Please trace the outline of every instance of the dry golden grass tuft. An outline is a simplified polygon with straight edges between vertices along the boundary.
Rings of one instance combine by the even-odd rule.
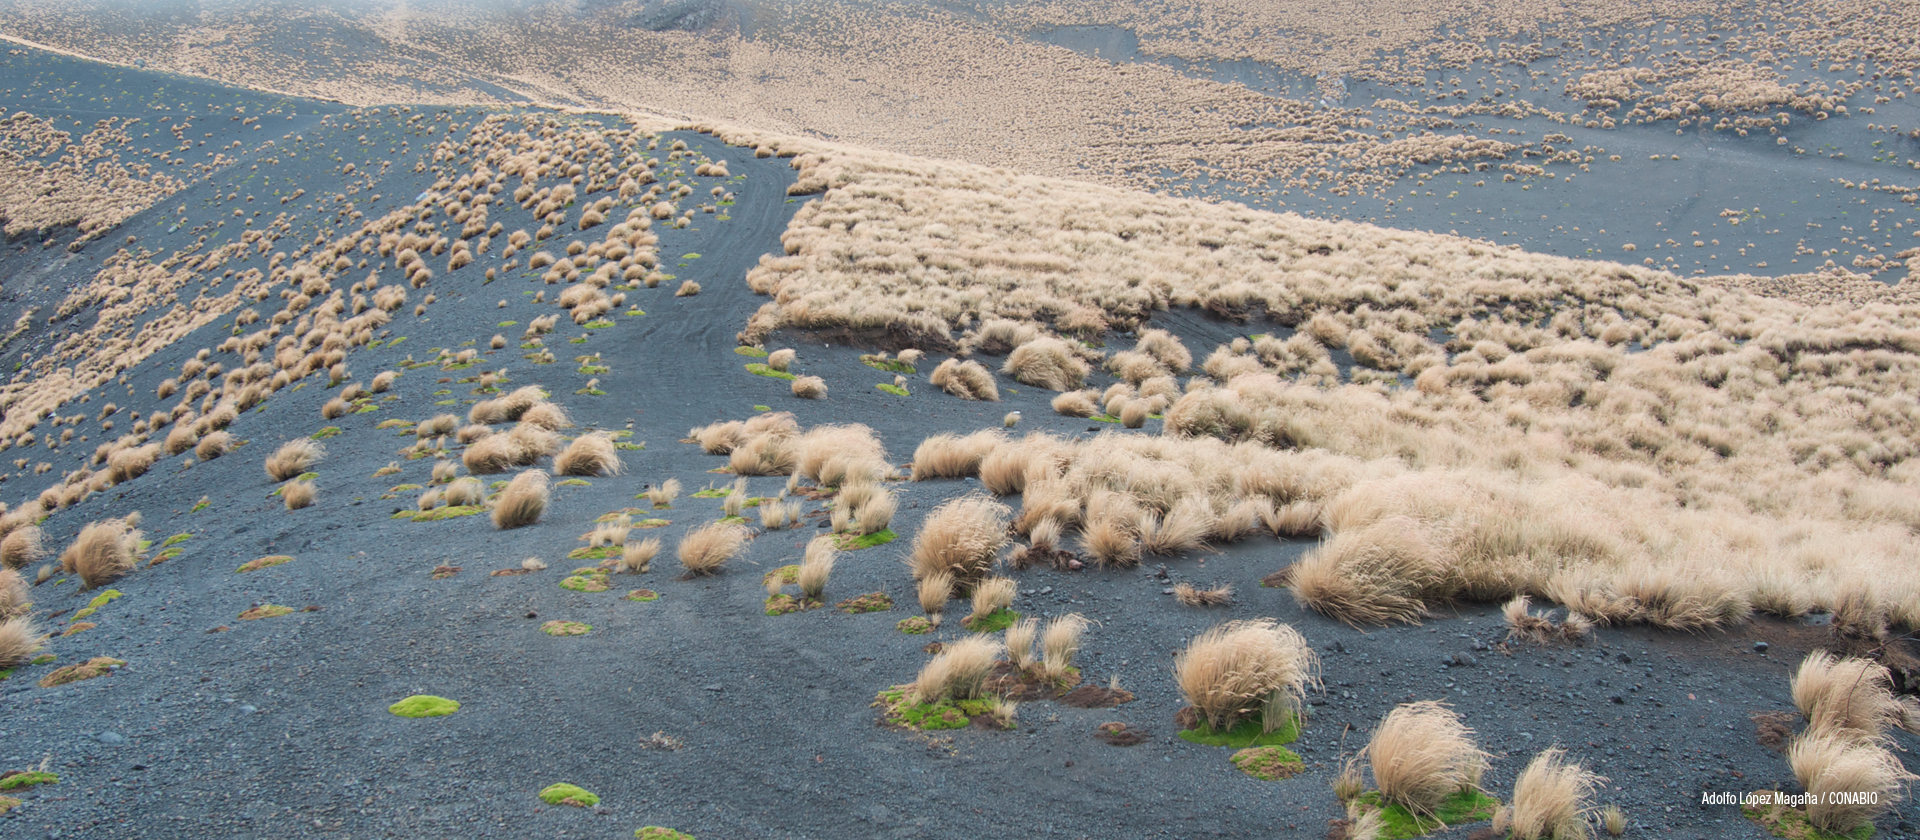
[[[1039,620],[1030,616],[1020,619],[1007,627],[1004,637],[1009,663],[1023,671],[1034,663],[1034,645],[1039,634]]]
[[[1073,660],[1079,649],[1086,630],[1094,623],[1077,613],[1068,613],[1049,620],[1040,634],[1040,649],[1042,670],[1049,678],[1057,680],[1067,677]]]
[[[916,596],[922,610],[938,624],[948,601],[952,598],[955,584],[953,575],[946,571],[937,571],[919,579],[916,586]]]
[[[492,513],[492,520],[495,527],[502,530],[528,526],[537,523],[544,513],[549,502],[550,490],[549,480],[545,473],[537,470],[526,470],[515,476],[501,493]]]
[[[820,376],[797,376],[791,383],[791,390],[794,396],[806,399],[819,399],[827,396],[828,386]]]
[[[1051,337],[1043,337],[1024,343],[1013,349],[1002,369],[1004,373],[1023,383],[1057,391],[1065,391],[1081,387],[1091,368],[1076,355],[1073,348],[1066,341]]]
[[[1472,733],[1449,706],[1438,701],[1420,701],[1397,706],[1383,719],[1362,751],[1384,801],[1420,815],[1432,815],[1445,798],[1461,791],[1477,788],[1489,756],[1472,743]]]
[[[216,430],[203,435],[194,449],[195,458],[202,461],[208,461],[222,456],[232,448],[232,438],[231,434],[222,430]]]
[[[1518,776],[1507,814],[1513,840],[1582,840],[1591,836],[1588,815],[1591,809],[1587,801],[1606,779],[1566,759],[1565,751],[1556,746],[1539,752]]]
[[[681,484],[677,478],[668,478],[658,484],[648,488],[646,494],[652,505],[659,508],[670,507],[681,491]]]
[[[315,500],[316,490],[313,482],[294,480],[283,485],[282,494],[285,507],[288,511],[301,509],[311,506]]]
[[[936,367],[929,377],[930,384],[962,399],[980,401],[999,401],[998,387],[990,372],[977,362],[969,360],[948,359]]]
[[[453,480],[444,488],[443,495],[446,504],[453,506],[476,506],[484,503],[486,496],[486,488],[480,480],[471,476],[465,476]]]
[[[1806,808],[1808,821],[1815,827],[1833,835],[1848,836],[1897,804],[1909,783],[1920,778],[1906,771],[1899,758],[1877,741],[1862,741],[1853,733],[1828,728],[1810,727],[1790,742],[1787,755],[1790,766],[1803,789],[1815,798]]]
[[[0,620],[0,670],[8,670],[30,662],[43,647],[50,635],[41,631],[31,618],[22,616]]]
[[[619,563],[622,570],[628,573],[635,574],[648,572],[652,561],[662,545],[658,537],[650,537],[642,540],[630,540],[625,543]]]
[[[0,568],[0,620],[12,618],[26,614],[31,610],[32,600],[27,582],[21,573],[11,568]]]
[[[553,471],[557,475],[581,476],[618,475],[624,471],[618,452],[610,435],[602,432],[593,432],[577,438],[555,458]]]
[[[1892,673],[1881,663],[1857,657],[1838,658],[1828,651],[1816,650],[1805,658],[1794,674],[1791,691],[1795,704],[1808,722],[1808,729],[1846,735],[1862,741],[1876,741],[1884,737],[1889,726],[1907,727],[1920,718],[1910,700],[1893,694]]]
[[[1200,589],[1184,581],[1173,586],[1175,599],[1183,605],[1200,607],[1227,606],[1233,603],[1234,590],[1231,584],[1221,584],[1210,589]]]
[[[983,459],[1006,439],[996,430],[985,430],[962,436],[949,433],[941,433],[924,439],[915,450],[912,463],[911,480],[918,481],[936,478],[957,478],[973,476],[980,473]]]
[[[805,598],[821,599],[838,554],[835,539],[828,535],[820,535],[809,541],[797,575],[797,582]]]
[[[767,357],[766,364],[774,370],[784,372],[788,370],[795,358],[797,352],[789,348],[772,351]]]
[[[14,528],[7,533],[4,539],[0,539],[0,567],[8,569],[21,569],[48,556],[43,544],[43,533],[39,527],[29,524],[25,524]]]
[[[1008,509],[981,493],[948,501],[936,508],[927,516],[915,538],[908,562],[914,579],[921,580],[940,572],[951,574],[958,586],[969,587],[987,575],[1008,540],[1007,521]]]
[[[60,556],[60,566],[62,571],[79,575],[85,589],[95,589],[135,569],[137,553],[142,533],[130,527],[125,519],[111,519],[89,524],[84,527]]]
[[[297,438],[284,443],[264,463],[266,473],[276,482],[284,482],[306,472],[325,455],[325,448],[319,443],[307,438]]]
[[[675,292],[675,297],[688,297],[698,295],[702,289],[696,281],[688,280],[682,283]]]
[[[1198,635],[1175,659],[1175,678],[1189,704],[1218,732],[1231,728],[1240,720],[1261,717],[1264,731],[1272,731],[1286,724],[1288,716],[1298,716],[1307,686],[1317,684],[1318,659],[1299,633],[1288,625],[1265,619],[1229,622]]]
[[[948,643],[923,666],[913,685],[912,697],[916,703],[929,703],[952,699],[972,699],[980,696],[986,681],[1003,649],[1001,642],[989,636],[972,635]]]
[[[971,597],[972,612],[963,620],[963,624],[971,624],[974,620],[982,619],[998,610],[1010,607],[1017,593],[1017,582],[1010,578],[996,577],[988,577],[975,584]]]
[[[1093,399],[1090,392],[1082,391],[1070,391],[1055,396],[1051,402],[1052,409],[1062,415],[1072,417],[1091,417],[1100,412],[1100,408]]]
[[[725,563],[737,556],[751,536],[747,528],[741,525],[716,521],[690,530],[683,536],[676,549],[677,556],[690,576],[710,576],[720,572]]]

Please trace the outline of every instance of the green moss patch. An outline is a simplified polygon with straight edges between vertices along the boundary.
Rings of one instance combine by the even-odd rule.
[[[41,687],[54,687],[103,676],[109,673],[113,667],[126,665],[125,661],[102,656],[93,658],[87,662],[63,667],[49,673],[38,682]]]
[[[794,374],[776,370],[763,363],[749,363],[744,366],[747,371],[756,375],[791,381],[797,378]]]
[[[932,622],[925,617],[917,616],[912,616],[896,623],[896,629],[900,632],[911,635],[921,635],[931,632],[934,628]]]
[[[237,573],[248,573],[294,561],[293,556],[283,555],[271,555],[258,558],[241,565],[237,569]]]
[[[1429,816],[1415,815],[1399,804],[1382,806],[1381,795],[1376,791],[1367,791],[1354,801],[1360,815],[1375,810],[1382,812],[1384,826],[1381,837],[1390,840],[1410,840],[1437,830],[1491,819],[1499,806],[1499,801],[1476,789],[1468,789],[1453,793],[1442,801],[1434,814]]]
[[[5,814],[22,804],[23,801],[14,797],[0,795],[0,814]]]
[[[1284,723],[1270,732],[1262,732],[1262,721],[1255,719],[1243,720],[1225,731],[1216,731],[1203,720],[1194,728],[1181,731],[1178,735],[1183,739],[1197,744],[1238,748],[1246,748],[1258,746],[1280,746],[1294,742],[1299,736],[1298,716],[1290,715]]]
[[[874,592],[842,601],[836,605],[839,610],[848,614],[856,614],[885,611],[891,610],[892,600],[886,592]]]
[[[556,482],[554,486],[575,486],[590,487],[592,483],[584,479],[576,478],[569,478]]]
[[[178,547],[163,549],[148,560],[148,566],[156,566],[175,558],[181,555],[185,549]]]
[[[210,500],[204,498],[196,503],[189,511],[189,513],[197,513],[211,506]]]
[[[768,351],[760,348],[748,346],[739,346],[734,348],[734,352],[739,355],[755,358],[764,358],[769,355]]]
[[[60,779],[55,773],[35,771],[12,771],[0,776],[0,790],[19,790],[43,784],[56,784]]]
[[[164,549],[187,541],[191,539],[194,534],[188,533],[180,533],[171,536],[161,543],[160,547]]]
[[[399,418],[389,418],[376,424],[375,428],[383,430],[399,428],[410,429],[414,426],[414,422]]]
[[[1243,749],[1233,754],[1229,760],[1239,769],[1248,775],[1262,780],[1275,781],[1289,778],[1305,770],[1304,760],[1292,751],[1280,746],[1262,746]]]
[[[562,637],[583,635],[591,631],[591,626],[585,623],[555,620],[547,622],[540,627],[541,631],[551,636]]]
[[[411,520],[415,522],[431,522],[477,515],[486,512],[486,507],[475,505],[466,505],[462,506],[447,506],[428,511],[413,512],[409,515]]]
[[[63,637],[70,636],[98,627],[96,623],[84,621],[77,621],[66,628],[59,635]]]
[[[658,600],[661,594],[649,589],[637,589],[629,592],[624,598],[631,601],[648,602]]]
[[[720,488],[708,487],[690,494],[695,498],[723,498],[727,496],[731,493],[731,488]]]
[[[1790,840],[1869,840],[1875,833],[1873,824],[1862,825],[1846,835],[1823,830],[1812,824],[1803,809],[1779,802],[1781,793],[1777,791],[1755,791],[1752,796],[1766,804],[1742,804],[1741,811],[1745,817],[1773,835]]]
[[[538,797],[550,805],[567,805],[575,807],[591,807],[598,804],[600,800],[598,796],[575,785],[564,783],[556,783],[540,791]]]
[[[110,589],[104,591],[92,599],[87,606],[75,612],[71,617],[71,621],[79,621],[94,615],[99,609],[114,600],[124,596],[117,590]]]
[[[775,616],[814,609],[826,606],[823,600],[803,597],[799,598],[784,594],[779,594],[768,597],[764,604],[766,616]]]
[[[264,604],[247,609],[238,615],[239,620],[257,620],[266,618],[283,616],[295,612],[294,608],[281,605]]]
[[[883,709],[883,716],[886,723],[897,727],[925,731],[947,730],[964,728],[977,722],[988,728],[1000,728],[991,721],[993,702],[987,699],[955,700],[951,699],[932,703],[914,703],[908,697],[909,686],[894,686],[878,693],[872,707]]]
[[[603,560],[616,558],[623,555],[623,546],[608,545],[597,547],[586,547],[575,549],[567,555],[569,559],[578,561],[589,560]]]
[[[762,405],[756,405],[752,408],[758,412],[764,413],[772,411],[771,407]]]
[[[888,383],[881,383],[876,385],[876,388],[890,394],[902,397],[910,397],[911,395],[907,389]]]
[[[874,533],[865,535],[842,534],[836,538],[836,545],[841,550],[858,550],[886,544],[896,539],[898,535],[890,529],[885,529]]]
[[[594,575],[575,575],[564,578],[559,585],[562,588],[574,591],[591,593],[604,592],[610,590],[610,584],[604,573]]]
[[[415,483],[403,483],[390,488],[388,493],[403,493],[425,489],[423,485]]]
[[[340,435],[344,432],[340,427],[334,426],[326,426],[309,436],[314,440],[323,440]]]
[[[974,633],[992,633],[1006,629],[1021,617],[1021,613],[1005,608],[999,608],[986,615],[975,618],[963,619],[962,623],[965,628]]]
[[[420,718],[450,715],[461,707],[460,703],[450,699],[432,695],[413,695],[390,705],[387,710],[394,715],[407,718]]]
[[[916,373],[914,365],[895,359],[869,354],[859,357],[863,363],[878,370],[909,375]]]
[[[697,840],[694,836],[674,829],[655,826],[647,826],[635,831],[635,837],[644,840]]]

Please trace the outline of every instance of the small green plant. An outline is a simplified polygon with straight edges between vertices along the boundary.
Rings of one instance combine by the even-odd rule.
[[[270,555],[247,562],[237,568],[237,573],[248,573],[294,561],[293,556],[283,555]]]
[[[848,551],[874,547],[888,543],[896,539],[898,535],[890,529],[886,529],[871,534],[863,535],[842,534],[837,537],[837,548]]]
[[[342,428],[335,426],[326,426],[309,436],[314,440],[324,440],[338,435],[342,433]]]
[[[896,629],[902,633],[912,635],[921,635],[931,632],[934,628],[932,622],[923,616],[914,616],[902,620],[896,623]]]
[[[911,395],[907,389],[888,383],[881,383],[876,385],[876,388],[890,394],[902,397],[910,397]]]
[[[561,588],[573,591],[591,593],[604,592],[610,590],[610,584],[605,574],[594,574],[592,575],[572,575],[565,578],[559,584]]]
[[[407,718],[418,718],[450,715],[460,708],[460,703],[450,699],[432,695],[412,695],[389,706],[389,712],[394,715]]]
[[[1285,779],[1304,771],[1305,767],[1303,758],[1282,746],[1260,746],[1239,750],[1230,757],[1230,762],[1247,775],[1263,780],[1274,781]]]
[[[567,805],[575,807],[591,807],[598,804],[600,800],[598,796],[575,785],[566,783],[556,783],[541,790],[537,796],[549,805]]]
[[[591,625],[579,622],[554,620],[545,623],[540,627],[541,631],[551,636],[560,637],[584,635],[592,630]]]
[[[935,702],[914,702],[910,696],[910,686],[895,686],[878,693],[872,706],[882,709],[886,722],[897,727],[926,731],[958,729],[968,727],[978,718],[990,720],[995,703],[995,698],[963,699],[947,699]]]
[[[287,615],[295,611],[292,607],[270,604],[263,604],[245,610],[238,615],[238,620],[256,620]]]
[[[747,371],[756,375],[791,381],[797,378],[795,374],[776,370],[763,363],[750,363],[744,366]]]
[[[1792,840],[1867,840],[1875,834],[1874,826],[1869,822],[1846,834],[1838,834],[1820,829],[1812,824],[1804,809],[1787,805],[1779,801],[1782,794],[1777,791],[1757,791],[1755,799],[1765,797],[1767,804],[1741,805],[1743,815],[1775,836]],[[1624,828],[1624,814],[1620,820]]]
[[[210,497],[202,497],[189,511],[189,513],[197,513],[211,506]]]
[[[17,790],[43,784],[56,784],[60,779],[55,773],[39,771],[27,771],[12,774],[0,779],[0,790]]]
[[[635,837],[641,840],[697,840],[694,836],[674,829],[655,826],[647,826],[635,831]]]
[[[1298,717],[1290,714],[1285,722],[1271,731],[1263,732],[1263,722],[1259,719],[1247,719],[1224,731],[1215,731],[1212,726],[1201,720],[1194,728],[1181,731],[1178,735],[1183,739],[1195,744],[1240,748],[1260,746],[1280,746],[1294,742],[1300,733]]]
[[[93,658],[87,662],[62,667],[49,673],[39,681],[39,686],[49,688],[104,676],[116,668],[126,665],[125,661],[102,656]]]
[[[1469,788],[1449,794],[1432,815],[1415,815],[1403,806],[1397,804],[1382,806],[1379,791],[1367,791],[1356,798],[1353,804],[1356,814],[1363,814],[1370,811],[1380,811],[1383,823],[1383,830],[1380,837],[1390,840],[1410,840],[1439,829],[1492,819],[1500,804],[1497,800],[1476,789]]]
[[[875,369],[883,371],[909,375],[916,374],[916,368],[912,365],[899,360],[870,354],[860,356],[860,360],[865,364]]]
[[[649,589],[637,589],[629,592],[624,598],[627,600],[645,602],[658,600],[661,594]]]
[[[892,606],[892,599],[884,592],[875,592],[842,601],[836,605],[838,609],[847,614],[857,614],[890,610]]]
[[[739,346],[734,348],[734,352],[739,355],[755,358],[764,358],[768,356],[768,352],[760,348],[748,346]]]
[[[1002,631],[1021,618],[1021,613],[1005,608],[1000,608],[986,615],[975,618],[963,619],[962,624],[968,630],[975,633],[990,633]]]

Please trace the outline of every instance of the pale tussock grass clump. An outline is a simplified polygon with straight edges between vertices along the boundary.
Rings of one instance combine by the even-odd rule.
[[[989,371],[977,362],[969,360],[948,359],[936,367],[929,377],[930,384],[962,399],[978,401],[999,401],[998,387]]]
[[[975,584],[971,597],[972,612],[963,620],[963,624],[970,624],[977,620],[983,619],[996,611],[1010,607],[1017,594],[1017,583],[1012,578],[988,577]]]
[[[1068,677],[1074,658],[1080,649],[1085,632],[1094,625],[1092,621],[1077,613],[1069,613],[1049,620],[1040,634],[1041,671],[1050,679],[1059,680]]]
[[[998,430],[985,430],[962,436],[949,433],[940,433],[924,439],[915,450],[912,463],[911,480],[918,481],[936,478],[955,478],[975,476],[979,473],[983,459],[1006,439]]]
[[[952,573],[942,570],[927,575],[918,580],[916,586],[916,596],[920,607],[937,625],[940,621],[946,605],[954,593],[955,581]]]
[[[1588,799],[1607,780],[1568,760],[1564,750],[1556,746],[1539,752],[1517,776],[1512,801],[1505,811],[1513,840],[1586,840],[1592,836],[1588,815],[1591,809]]]
[[[737,524],[712,522],[689,531],[683,536],[676,549],[677,555],[689,575],[698,576],[710,576],[721,571],[725,563],[737,556],[750,537],[748,529]]]
[[[796,377],[790,384],[790,389],[793,395],[805,399],[818,399],[823,398],[827,395],[829,388],[821,377],[809,375]]]
[[[923,580],[934,573],[945,572],[954,576],[957,585],[968,586],[985,576],[1008,541],[1006,528],[1009,509],[983,494],[976,494],[948,501],[929,514],[915,538],[908,563],[916,580]]]
[[[1490,756],[1473,744],[1471,731],[1450,707],[1438,701],[1419,701],[1394,707],[1376,728],[1362,752],[1385,803],[1401,806],[1417,815],[1432,815],[1447,797],[1464,790],[1477,789]]]
[[[1819,829],[1838,835],[1848,835],[1899,803],[1904,789],[1918,777],[1906,771],[1899,758],[1876,740],[1859,740],[1857,734],[1831,728],[1811,727],[1792,740],[1786,756],[1798,782],[1815,800],[1806,806],[1807,820]]]
[[[1796,706],[1808,722],[1808,729],[1849,736],[1862,741],[1877,741],[1883,737],[1889,727],[1907,728],[1920,718],[1910,700],[1893,694],[1891,672],[1881,663],[1857,657],[1840,658],[1825,650],[1815,650],[1804,659],[1792,678],[1791,693]]]
[[[556,475],[580,476],[618,475],[625,471],[611,436],[603,432],[593,432],[577,438],[555,457],[553,470]]]
[[[302,509],[310,506],[314,503],[317,493],[313,481],[302,481],[294,480],[283,485],[282,494],[285,508],[290,511]]]
[[[670,507],[681,491],[681,484],[677,478],[669,478],[649,488],[645,492],[651,504],[657,508],[665,508]]]
[[[502,491],[491,515],[494,526],[498,529],[504,530],[534,525],[544,514],[549,503],[551,486],[546,473],[536,470],[526,470],[515,476]]]
[[[645,573],[649,571],[652,560],[657,556],[662,542],[656,537],[650,537],[643,540],[628,540],[623,547],[620,563],[621,570],[631,574]]]
[[[1217,731],[1231,729],[1238,721],[1260,716],[1265,732],[1284,726],[1286,717],[1299,715],[1307,688],[1318,683],[1318,657],[1293,627],[1267,619],[1229,622],[1202,633],[1174,658],[1176,680],[1189,704]]]
[[[947,644],[923,666],[912,686],[911,697],[915,703],[930,703],[953,699],[972,699],[980,696],[986,680],[1003,649],[999,640],[983,635],[972,635]]]
[[[20,616],[0,620],[0,670],[12,669],[28,662],[44,647],[50,635],[41,631],[31,617]]]
[[[797,582],[804,596],[813,599],[821,599],[838,556],[838,550],[833,536],[821,535],[810,540],[798,569]]]
[[[1039,633],[1039,619],[1029,616],[1020,619],[1007,627],[1004,636],[1004,642],[1010,664],[1023,671],[1034,664],[1034,645]]]
[[[264,463],[266,473],[276,482],[284,482],[307,471],[325,455],[325,448],[319,443],[307,438],[297,438],[284,443]]]
[[[79,575],[85,589],[97,588],[134,570],[141,534],[122,519],[111,519],[86,525],[59,557],[62,571]]]
[[[17,527],[7,533],[4,539],[0,539],[0,566],[9,569],[21,569],[44,558],[48,554],[43,544],[43,533],[39,527],[30,524]]]
[[[783,348],[772,352],[767,356],[766,363],[769,367],[776,371],[784,372],[788,371],[796,356],[796,351],[790,348]]]
[[[1093,399],[1090,392],[1082,391],[1068,391],[1055,396],[1050,403],[1055,412],[1064,416],[1086,418],[1099,413],[1099,407]]]
[[[1081,387],[1091,368],[1075,354],[1071,346],[1061,339],[1050,337],[1043,337],[1021,344],[1012,351],[1001,371],[1022,383],[1056,391],[1067,391]]]

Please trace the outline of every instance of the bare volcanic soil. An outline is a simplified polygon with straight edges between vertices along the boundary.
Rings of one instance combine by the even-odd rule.
[[[1018,410],[1017,433],[1157,435],[1053,412],[1051,392],[999,378],[1000,402],[963,402],[928,383],[932,359],[905,376],[907,397],[845,337],[776,332],[764,346],[798,350],[791,372],[825,381],[825,399],[796,398],[787,380],[751,373],[735,337],[764,301],[741,282],[808,198],[787,196],[791,163],[695,133],[633,130],[634,150],[578,148],[584,178],[617,180],[597,162],[658,157],[652,177],[691,188],[666,219],[634,195],[617,197],[600,226],[579,225],[598,192],[563,207],[551,235],[505,257],[509,234],[546,223],[513,199],[514,177],[488,211],[503,229],[463,267],[449,269],[450,253],[422,253],[434,276],[414,288],[384,255],[353,250],[313,307],[372,273],[407,296],[346,358],[342,383],[321,369],[238,412],[227,427],[235,448],[210,460],[183,451],[44,518],[45,545],[58,552],[88,524],[139,513],[145,557],[104,600],[58,569],[30,593],[52,660],[13,668],[0,683],[0,770],[47,770],[59,781],[5,792],[23,801],[0,817],[0,835],[28,838],[615,838],[663,825],[700,837],[1323,837],[1344,812],[1329,783],[1389,708],[1411,700],[1447,700],[1493,757],[1483,786],[1504,799],[1531,755],[1558,743],[1607,780],[1595,803],[1621,805],[1636,838],[1766,838],[1735,806],[1701,806],[1701,793],[1798,788],[1778,747],[1792,666],[1832,636],[1824,625],[1762,618],[1722,634],[1600,627],[1585,643],[1512,643],[1496,607],[1450,608],[1422,623],[1360,631],[1300,607],[1286,589],[1261,585],[1315,544],[1266,536],[1122,570],[1043,563],[1016,571],[1015,612],[1040,618],[1075,612],[1093,621],[1076,661],[1083,689],[1056,699],[1028,691],[1015,728],[912,732],[884,726],[875,694],[914,679],[929,646],[965,637],[955,606],[931,634],[899,632],[918,600],[902,559],[932,508],[980,488],[974,478],[894,482],[897,541],[843,553],[824,594],[827,605],[882,591],[893,607],[859,614],[826,607],[768,616],[763,574],[794,562],[827,523],[825,499],[806,500],[802,528],[764,531],[750,508],[751,542],[715,576],[685,578],[672,551],[684,533],[721,517],[728,459],[683,440],[692,426],[791,411],[801,425],[866,424],[901,466],[926,436],[996,427]],[[462,192],[435,169],[470,132],[494,124],[533,136],[617,118],[533,109],[367,108],[287,100],[281,123],[244,137],[240,155],[71,252],[72,235],[10,239],[0,302],[12,318],[38,307],[4,355],[29,366],[113,303],[105,291],[48,320],[123,249],[194,265],[182,302],[250,291],[247,271],[302,261],[363,222],[413,205],[438,206]],[[1223,620],[1274,618],[1298,628],[1323,660],[1295,749],[1307,769],[1280,782],[1255,779],[1228,762],[1233,750],[1180,739],[1172,655]],[[498,531],[485,513],[414,519],[420,493],[435,487],[436,441],[459,463],[465,442],[415,425],[534,384],[568,414],[567,437],[606,431],[625,471],[555,481],[537,524]],[[11,448],[0,496],[17,509],[90,462],[93,450],[179,400],[154,396],[205,348],[265,327],[284,301],[278,288],[222,312],[52,410],[35,443]],[[546,282],[528,256],[599,243],[636,208],[649,222],[658,265],[607,287],[625,299],[578,325],[553,300],[578,283]],[[646,574],[605,573],[605,589],[566,581],[596,576],[583,534],[623,511],[665,546]],[[233,125],[243,91],[188,97],[169,76],[115,71],[147,107]],[[312,505],[291,511],[261,465],[285,440],[318,438]],[[1155,314],[1199,356],[1221,341],[1271,329],[1182,311]],[[1170,593],[1176,583],[1234,587],[1228,606],[1184,607]],[[416,694],[458,701],[449,715],[401,718],[388,707]],[[98,677],[43,688],[49,673],[102,656],[119,661]],[[400,375],[329,419],[322,406],[385,370]],[[405,213],[400,230],[462,231],[445,210]],[[271,246],[235,248],[210,267],[201,258],[271,224]],[[1912,807],[1881,817],[1881,837],[1915,837]],[[586,808],[538,795],[560,782],[598,797]],[[683,488],[670,507],[653,507],[643,492],[672,478]],[[775,497],[785,477],[750,477],[749,496]],[[535,344],[527,327],[554,313],[560,321]],[[146,315],[120,331],[174,329]],[[207,360],[245,368],[243,356],[221,350]],[[1480,823],[1436,835],[1472,837]],[[249,306],[262,322],[235,324]]]

